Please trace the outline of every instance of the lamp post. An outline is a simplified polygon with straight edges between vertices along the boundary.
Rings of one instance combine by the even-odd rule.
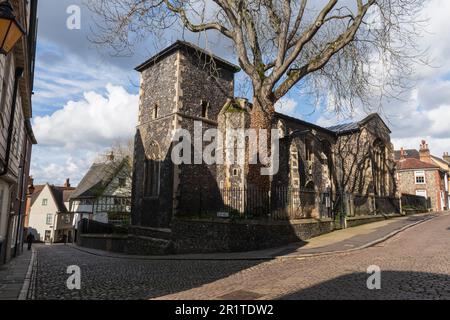
[[[0,3],[0,53],[6,55],[11,51],[17,42],[22,36],[26,34],[25,30],[18,21],[14,15],[13,8],[9,0],[1,0]]]

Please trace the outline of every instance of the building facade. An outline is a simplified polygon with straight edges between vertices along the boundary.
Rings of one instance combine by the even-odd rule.
[[[131,172],[130,159],[126,157],[122,159],[115,159],[114,155],[110,154],[105,162],[94,163],[83,178],[70,198],[70,210],[74,216],[73,227],[77,227],[78,222],[83,219],[92,220],[103,223],[125,223],[129,220],[131,189]]]
[[[21,38],[10,53],[6,55],[0,55],[0,189],[0,264],[7,262],[13,257],[21,254],[24,235],[24,228],[25,206],[30,164],[32,145],[36,143],[31,126],[33,81],[34,75],[34,63],[36,44],[37,0],[25,1],[13,0],[12,4],[16,18],[26,31],[26,35]]]
[[[397,166],[397,172],[399,189],[402,194],[410,194],[424,197],[430,200],[432,211],[443,211],[449,209],[449,164],[443,159],[431,155],[429,147],[426,141],[422,141],[420,147],[419,151],[413,149],[409,150],[402,149],[396,152]]]
[[[29,187],[29,207],[27,212],[25,226],[29,233],[33,234],[36,241],[48,243],[61,242],[65,239],[70,240],[73,236],[73,215],[69,211],[69,198],[75,189],[70,186],[69,179],[63,186],[56,186],[48,184],[34,186],[32,182]]]
[[[242,163],[223,164],[219,163],[208,164],[196,158],[194,146],[195,141],[189,141],[190,149],[179,152],[177,134],[184,131],[192,137],[203,137],[208,129],[217,129],[226,138],[228,129],[244,130],[249,128],[252,106],[247,100],[234,97],[234,75],[240,68],[187,42],[178,41],[137,68],[141,75],[139,118],[135,140],[132,203],[132,224],[140,226],[169,227],[174,217],[186,217],[203,213],[243,215],[249,213],[254,216],[272,215],[282,219],[294,219],[331,217],[338,213],[350,215],[371,215],[397,212],[399,203],[395,178],[393,149],[390,139],[390,131],[379,115],[374,114],[361,121],[329,128],[325,128],[278,113],[273,118],[272,129],[278,130],[280,136],[279,157],[280,167],[278,172],[270,178],[270,192],[261,193],[249,183],[249,150],[254,142],[249,138],[241,145],[216,149],[226,158],[229,153],[237,153],[239,148],[243,150],[247,160]],[[177,163],[171,160],[174,152],[188,160]],[[200,145],[204,149],[210,144],[201,140]]]

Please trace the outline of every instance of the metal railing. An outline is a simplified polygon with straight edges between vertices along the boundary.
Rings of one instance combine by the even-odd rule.
[[[223,217],[241,219],[264,218],[278,220],[291,220],[313,218],[333,218],[332,209],[332,195],[329,193],[318,193],[313,190],[307,189],[283,187],[272,188],[271,191],[254,188],[227,188],[211,190],[193,190],[189,192],[185,190],[180,193],[178,211],[181,216],[212,217]]]

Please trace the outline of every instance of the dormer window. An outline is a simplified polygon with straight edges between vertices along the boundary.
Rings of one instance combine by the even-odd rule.
[[[202,118],[208,118],[209,109],[210,107],[210,103],[208,101],[202,100],[201,103],[202,112],[201,115]]]

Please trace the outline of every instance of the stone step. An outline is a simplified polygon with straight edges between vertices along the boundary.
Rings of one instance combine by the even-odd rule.
[[[159,239],[170,240],[172,239],[172,233],[171,229],[163,228],[140,227],[138,227],[140,226],[131,226],[128,231],[130,235],[132,235],[146,237]]]

